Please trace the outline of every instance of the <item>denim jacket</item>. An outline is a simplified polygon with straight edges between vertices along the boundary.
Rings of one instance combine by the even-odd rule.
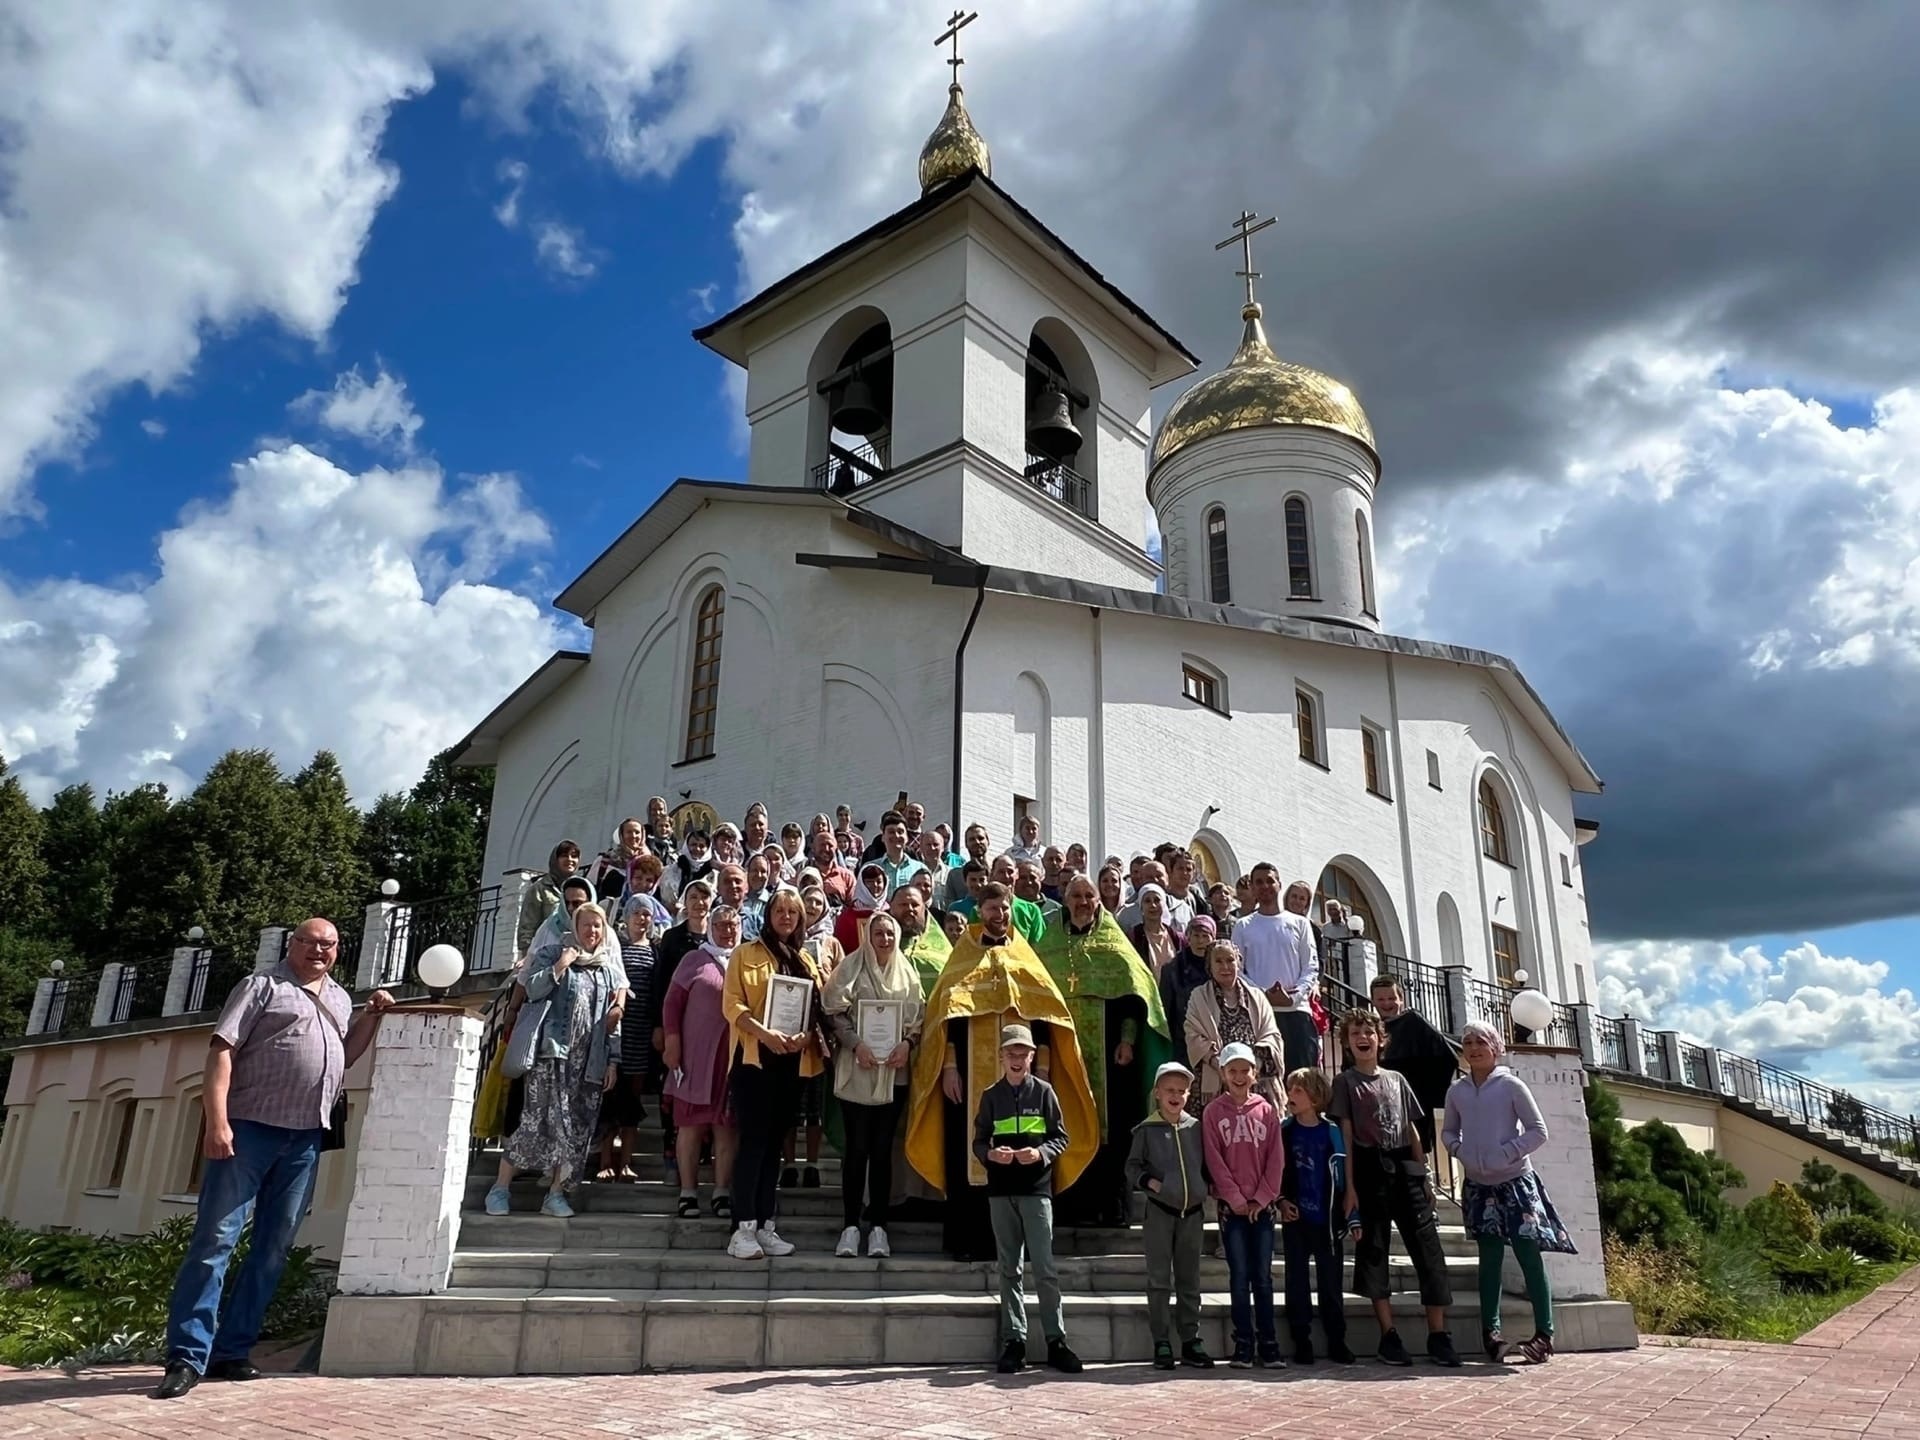
[[[617,1060],[620,1044],[619,1032],[609,1035],[603,1023],[616,993],[630,986],[617,952],[596,966],[573,965],[556,980],[554,966],[564,948],[573,942],[569,939],[538,948],[532,958],[525,983],[528,1002],[550,1001],[550,1007],[534,1052],[535,1061],[568,1057],[577,1012],[584,1007],[591,1018],[590,1045],[584,1078],[597,1084],[604,1076],[609,1062]]]

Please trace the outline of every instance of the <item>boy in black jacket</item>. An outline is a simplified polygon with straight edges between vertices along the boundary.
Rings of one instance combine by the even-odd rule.
[[[1181,1362],[1200,1369],[1214,1365],[1200,1338],[1200,1266],[1208,1185],[1201,1124],[1186,1108],[1193,1076],[1187,1067],[1172,1060],[1158,1067],[1154,1088],[1155,1111],[1134,1128],[1125,1172],[1129,1187],[1146,1192],[1145,1232],[1149,1324],[1154,1344],[1154,1367],[1176,1368],[1168,1310],[1173,1309],[1182,1343]]]
[[[999,1373],[1015,1373],[1024,1367],[1027,1329],[1023,1288],[1024,1259],[1030,1253],[1036,1273],[1042,1324],[1047,1340],[1047,1365],[1067,1374],[1079,1373],[1083,1365],[1066,1343],[1061,1293],[1053,1256],[1051,1189],[1053,1167],[1068,1145],[1060,1104],[1051,1085],[1030,1073],[1035,1050],[1031,1029],[1016,1023],[1001,1031],[1002,1078],[984,1091],[974,1123],[974,1152],[987,1168],[989,1205],[999,1264],[1002,1351],[998,1364]]]

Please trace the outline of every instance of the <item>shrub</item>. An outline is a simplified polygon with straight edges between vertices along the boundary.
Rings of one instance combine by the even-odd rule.
[[[1609,1236],[1603,1243],[1609,1295],[1632,1305],[1638,1329],[1649,1334],[1701,1334],[1711,1327],[1711,1302],[1694,1266],[1681,1251],[1662,1248],[1646,1241],[1624,1242]]]
[[[1589,1080],[1586,1097],[1602,1228],[1630,1242],[1643,1240],[1668,1249],[1696,1244],[1701,1228],[1712,1231],[1730,1222],[1737,1212],[1723,1199],[1726,1188],[1744,1185],[1744,1176],[1717,1156],[1692,1150],[1676,1130],[1657,1119],[1631,1131],[1622,1123],[1618,1101],[1601,1080]]]
[[[1849,1249],[1809,1245],[1795,1252],[1768,1252],[1767,1257],[1779,1279],[1783,1290],[1816,1294],[1832,1294],[1863,1283],[1868,1273],[1868,1266]]]
[[[1764,1194],[1753,1198],[1744,1206],[1743,1215],[1747,1227],[1765,1248],[1792,1252],[1812,1243],[1818,1236],[1819,1225],[1813,1209],[1798,1190],[1776,1180]]]
[[[1820,1229],[1819,1242],[1824,1247],[1846,1249],[1868,1261],[1884,1263],[1902,1259],[1915,1247],[1913,1237],[1906,1235],[1886,1220],[1858,1214],[1842,1214],[1829,1220]]]

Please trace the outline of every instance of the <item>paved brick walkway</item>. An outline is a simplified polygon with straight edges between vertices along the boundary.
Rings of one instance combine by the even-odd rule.
[[[1544,1368],[1391,1371],[1364,1365],[1351,1372],[1160,1374],[1137,1366],[1097,1367],[1075,1381],[1045,1374],[1002,1379],[978,1369],[685,1374],[574,1379],[336,1380],[294,1375],[243,1385],[209,1385],[166,1405],[145,1399],[154,1371],[103,1371],[79,1378],[0,1371],[0,1437],[290,1437],[524,1440],[631,1436],[662,1440],[732,1440],[736,1437],[843,1440],[850,1435],[942,1437],[1068,1435],[1076,1440],[1145,1435],[1204,1440],[1271,1434],[1294,1440],[1366,1440],[1370,1437],[1466,1437],[1470,1440],[1692,1440],[1724,1436],[1750,1440],[1913,1440],[1920,1435],[1920,1269],[1915,1269],[1792,1345],[1652,1344],[1630,1353],[1560,1357]]]

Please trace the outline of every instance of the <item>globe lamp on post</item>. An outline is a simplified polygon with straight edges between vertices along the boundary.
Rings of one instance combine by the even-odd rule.
[[[416,965],[416,972],[419,982],[428,989],[432,1003],[443,1003],[446,992],[459,982],[465,970],[465,960],[460,950],[450,944],[442,943],[431,946],[421,953]]]

